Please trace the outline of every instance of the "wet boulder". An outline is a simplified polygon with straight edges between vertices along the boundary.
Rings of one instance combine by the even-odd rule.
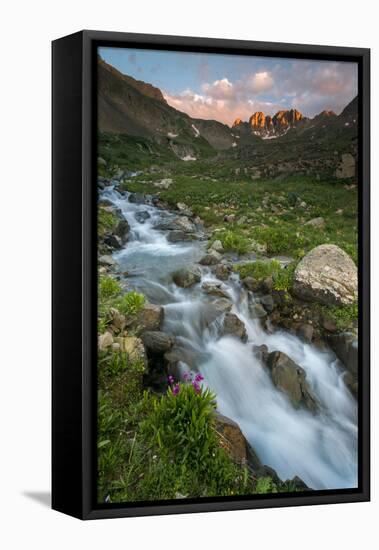
[[[301,299],[328,305],[335,305],[339,306],[352,304],[357,300],[358,288],[357,268],[354,262],[342,249],[335,245],[324,244],[312,249],[299,263],[294,273],[293,293]]]
[[[239,339],[243,342],[247,342],[247,335],[246,328],[244,324],[238,317],[238,316],[232,313],[226,313],[224,317],[221,329],[221,336],[231,336],[235,337]]]
[[[208,266],[217,264],[221,261],[222,257],[220,253],[219,253],[214,250],[210,250],[209,252],[202,257],[199,263],[202,265]]]
[[[268,294],[267,295],[261,296],[259,298],[259,304],[262,305],[266,312],[271,313],[273,310],[275,306],[274,300],[272,296],[273,295]]]
[[[164,332],[158,331],[147,331],[142,334],[141,338],[145,347],[148,353],[157,354],[162,354],[168,351],[173,347],[174,343],[174,339],[171,335]]]
[[[327,342],[348,371],[353,375],[357,375],[358,369],[358,339],[352,332],[344,332],[337,334],[329,335],[327,338]]]
[[[268,354],[269,356],[268,347],[264,344],[258,346],[257,345],[253,345],[252,349],[253,353],[262,363],[266,364],[267,362]]]
[[[269,354],[267,358],[267,363],[271,376],[273,382],[277,388],[287,394],[295,408],[304,407],[315,413],[318,408],[316,398],[313,396],[306,379],[306,374],[303,368],[298,365],[289,357],[285,353],[278,351],[274,351]]]
[[[201,278],[201,270],[195,267],[191,268],[184,268],[177,271],[173,274],[173,280],[176,285],[183,288],[187,288],[195,284],[200,282]]]
[[[126,242],[128,238],[130,230],[130,227],[128,222],[124,217],[122,220],[121,218],[114,232],[115,235],[121,239],[122,243]]]
[[[191,233],[196,231],[196,227],[192,221],[186,216],[179,216],[173,221],[174,229],[176,229],[181,230],[185,232],[189,232]]]
[[[251,318],[254,319],[262,319],[267,316],[267,313],[265,309],[262,304],[254,302],[254,303],[249,304],[249,313]]]
[[[218,264],[214,267],[214,273],[217,278],[221,280],[227,280],[230,276],[232,272],[232,268],[229,264],[222,263]]]
[[[196,237],[194,234],[185,232],[186,231],[178,230],[173,230],[169,232],[167,236],[167,240],[174,243],[179,242],[185,242],[194,240]]]
[[[313,337],[314,333],[314,327],[311,325],[307,323],[303,323],[298,327],[297,332],[298,336],[299,336],[305,341],[309,343],[312,342]]]
[[[122,241],[120,237],[116,235],[113,234],[109,234],[111,235],[107,235],[104,239],[104,243],[110,248],[113,249],[118,250],[122,248]]]
[[[229,295],[227,292],[223,287],[222,283],[213,281],[211,282],[204,282],[201,287],[204,292],[209,295],[218,297],[223,298],[230,299]]]
[[[145,221],[151,217],[149,212],[145,210],[144,211],[140,211],[136,213],[135,214],[135,219],[140,223],[145,223]]]
[[[259,281],[250,276],[248,276],[241,280],[244,287],[248,290],[253,292],[257,292],[259,289],[259,285],[260,287]]]
[[[139,204],[145,204],[146,200],[145,195],[141,193],[135,192],[137,193],[130,193],[129,197],[128,199],[130,203]]]

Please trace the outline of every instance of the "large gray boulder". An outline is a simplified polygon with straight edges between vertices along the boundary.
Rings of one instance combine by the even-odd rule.
[[[287,394],[295,408],[303,406],[312,411],[316,411],[318,407],[317,402],[310,389],[306,379],[306,374],[303,368],[298,365],[289,357],[285,353],[278,351],[274,351],[269,354],[267,358],[267,365],[270,371],[271,377],[276,387]]]
[[[294,293],[301,299],[328,305],[346,305],[354,303],[357,299],[358,287],[357,268],[352,259],[342,249],[335,245],[324,244],[316,247],[307,254],[299,263],[295,271],[293,289]]]
[[[223,322],[222,326],[221,331],[222,336],[233,336],[240,339],[243,343],[247,341],[247,335],[246,328],[244,324],[235,314],[231,313],[226,313]]]

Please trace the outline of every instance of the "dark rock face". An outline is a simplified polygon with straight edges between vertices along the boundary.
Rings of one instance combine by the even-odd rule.
[[[358,341],[356,336],[353,333],[345,332],[328,336],[327,340],[330,346],[347,369],[352,375],[356,376],[358,372]]]
[[[235,314],[231,313],[226,313],[223,322],[221,333],[222,336],[233,336],[240,339],[243,343],[247,341],[247,337],[246,328],[244,324]]]
[[[306,374],[303,368],[298,365],[282,352],[274,351],[267,356],[267,365],[270,371],[271,377],[276,387],[286,393],[296,408],[303,406],[312,411],[316,411],[318,407],[316,399],[312,394],[306,379]]]
[[[312,325],[303,323],[305,324],[300,325],[297,332],[300,337],[307,342],[312,342],[314,331],[314,329]]]
[[[130,227],[128,221],[125,219],[121,219],[118,224],[114,232],[116,236],[120,237],[123,243],[127,242],[128,235],[130,231]]]
[[[232,269],[230,265],[221,263],[215,266],[214,271],[216,277],[221,280],[227,280],[231,274],[232,273]]]
[[[122,241],[120,237],[116,235],[110,234],[104,238],[104,243],[111,248],[117,250],[122,248]]]
[[[174,338],[170,335],[166,333],[159,331],[146,331],[141,336],[144,346],[148,353],[158,354],[162,354],[168,351],[173,347],[174,343]]]
[[[256,357],[265,364],[267,363],[267,359],[269,354],[267,345],[261,345],[259,346],[253,345],[252,350]]]

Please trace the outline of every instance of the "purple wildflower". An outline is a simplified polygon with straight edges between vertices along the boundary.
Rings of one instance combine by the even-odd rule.
[[[177,383],[173,386],[172,391],[174,396],[178,395],[180,391],[180,385],[181,384]]]
[[[171,386],[174,382],[174,377],[171,375],[169,375],[168,378],[168,382]]]
[[[200,394],[201,392],[201,387],[198,382],[194,380],[192,383],[194,389],[196,393],[196,394]]]
[[[197,373],[194,380],[196,381],[194,382],[198,382],[197,383],[202,381],[203,379],[204,381],[204,378],[201,373]]]
[[[190,380],[191,376],[189,372],[185,372],[183,376],[185,382],[188,382]]]

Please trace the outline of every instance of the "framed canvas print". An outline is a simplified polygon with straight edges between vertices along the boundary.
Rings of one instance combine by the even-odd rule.
[[[369,497],[369,50],[350,48],[85,31],[53,41],[53,508],[83,519],[364,501]]]

